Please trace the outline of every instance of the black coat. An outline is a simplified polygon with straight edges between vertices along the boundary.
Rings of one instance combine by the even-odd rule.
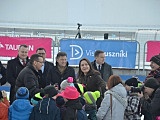
[[[105,62],[104,61],[104,65],[103,63],[100,71],[99,71],[101,74],[102,79],[107,82],[110,76],[113,75],[112,66],[108,64]],[[96,70],[97,70],[96,61],[94,61],[91,63],[93,68]]]
[[[66,109],[65,113],[64,114],[64,118],[63,116],[62,120],[77,120],[76,110],[81,110],[82,109],[82,105],[79,100],[80,99],[74,99],[76,100],[71,100],[67,101],[65,105]]]
[[[39,83],[39,87],[42,88],[46,87],[47,83],[47,78],[49,71],[53,69],[54,66],[53,63],[46,61],[44,63],[44,69],[43,74],[41,70],[39,70],[40,78]]]
[[[0,85],[2,85],[6,83],[6,69],[2,64],[0,60],[0,73],[2,76],[2,78],[0,80]]]
[[[10,95],[10,102],[11,104],[14,100],[15,92],[16,92],[15,89],[15,83],[18,76],[20,72],[25,66],[22,65],[20,61],[18,55],[17,57],[13,59],[8,61],[7,66],[7,73],[6,71],[7,76],[5,77],[7,77],[7,81],[11,84]],[[26,65],[29,61],[29,59],[27,58]]]
[[[150,96],[151,102],[149,102],[143,98],[141,98],[140,102],[141,102],[143,109],[149,112],[152,116],[152,120],[155,120],[156,118],[156,116],[160,116],[160,103],[159,105],[160,101],[160,88],[159,88],[153,92],[151,98]]]
[[[40,77],[39,74],[32,65],[28,64],[29,65],[25,67],[19,74],[16,80],[15,90],[17,91],[19,89],[17,88],[24,87],[28,88],[29,92],[29,94],[30,100],[36,93],[40,92],[39,85],[38,80],[39,82]]]
[[[63,73],[62,75],[57,66],[54,66],[52,70],[48,72],[50,73],[48,74],[47,79],[47,85],[51,84],[54,85],[56,83],[58,83],[59,87],[60,90],[60,86],[61,82],[69,77],[73,77],[74,81],[75,82],[76,82],[75,77],[75,70],[71,67],[67,66],[67,67]]]

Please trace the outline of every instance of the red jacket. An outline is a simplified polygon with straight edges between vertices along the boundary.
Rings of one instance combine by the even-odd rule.
[[[9,102],[6,97],[5,99],[4,97],[4,100],[0,101],[0,120],[8,120],[8,114]]]

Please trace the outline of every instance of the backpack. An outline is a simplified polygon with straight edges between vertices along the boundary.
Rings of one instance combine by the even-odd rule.
[[[82,109],[80,110],[76,110],[77,114],[77,120],[88,120],[88,118],[86,112]]]

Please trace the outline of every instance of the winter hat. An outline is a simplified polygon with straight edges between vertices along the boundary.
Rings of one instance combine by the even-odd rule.
[[[3,98],[2,93],[2,91],[0,91],[0,100]]]
[[[73,81],[73,77],[68,77],[67,79],[62,81],[60,85],[61,89],[63,90],[68,86],[74,86]]]
[[[154,88],[152,89],[157,89],[159,87],[159,83],[158,80],[152,77],[148,79],[147,79],[144,84],[145,87]]]
[[[154,56],[149,60],[152,61],[158,65],[160,66],[160,55],[156,55]]]
[[[138,87],[138,82],[137,78],[133,77],[134,78],[131,78],[125,81],[125,84],[129,86]]]
[[[31,97],[31,103],[34,105],[38,104],[38,101],[42,100],[42,98],[40,94],[41,93],[37,93],[37,95],[36,93],[32,99]]]
[[[64,105],[65,103],[64,98],[61,96],[57,96],[56,101],[57,106],[60,107]]]
[[[78,83],[74,83],[74,85],[77,90],[80,94],[83,94],[84,92],[84,86],[82,84]]]
[[[67,99],[77,99],[79,96],[80,95],[76,88],[71,86],[67,86],[65,90],[61,93],[60,94],[61,96]]]
[[[46,95],[47,94],[49,98],[50,98],[58,94],[58,92],[53,85],[49,85],[45,87],[44,90],[44,94]]]
[[[19,99],[28,99],[29,97],[29,92],[27,88],[25,87],[21,87],[17,90],[16,94],[16,98]]]
[[[84,97],[86,100],[88,104],[92,104],[96,103],[97,100],[100,96],[100,91],[98,91],[92,92],[88,91],[84,93]]]

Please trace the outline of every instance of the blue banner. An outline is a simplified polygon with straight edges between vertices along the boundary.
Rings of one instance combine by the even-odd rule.
[[[64,39],[60,40],[60,51],[66,52],[68,56],[68,59],[69,65],[78,65],[81,58],[88,58],[91,62],[94,61],[94,52],[97,50],[101,50],[105,52],[106,56],[105,62],[106,62],[112,66],[112,67],[129,68],[135,68],[136,55],[137,49],[137,42],[135,41],[131,41],[113,40],[98,40],[80,39]]]

